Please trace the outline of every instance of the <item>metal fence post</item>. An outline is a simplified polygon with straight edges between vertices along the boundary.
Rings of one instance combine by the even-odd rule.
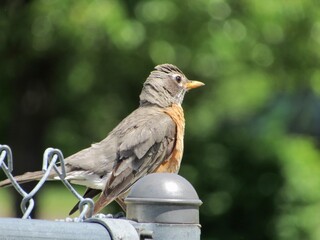
[[[130,191],[128,196],[125,200],[127,207],[127,218],[137,222],[134,226],[146,236],[143,239],[174,239],[195,240],[200,239],[199,207],[202,203],[192,185],[184,178],[176,174],[162,173],[151,174],[137,181]]]

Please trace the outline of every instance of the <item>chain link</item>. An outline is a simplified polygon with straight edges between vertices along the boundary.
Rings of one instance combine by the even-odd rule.
[[[59,149],[49,148],[46,149],[43,156],[43,160],[42,169],[44,174],[37,184],[29,193],[25,192],[21,186],[17,182],[12,174],[13,168],[13,161],[12,152],[9,146],[5,145],[0,145],[0,166],[12,184],[12,185],[16,190],[23,198],[20,205],[23,214],[22,219],[31,219],[30,215],[33,209],[34,209],[35,203],[33,198],[41,188],[42,188],[49,176],[54,171],[64,185],[79,201],[79,207],[80,213],[79,217],[76,217],[74,221],[78,222],[82,221],[86,218],[92,217],[94,208],[94,203],[92,199],[88,198],[83,198],[72,186],[66,179],[66,174],[63,154]]]

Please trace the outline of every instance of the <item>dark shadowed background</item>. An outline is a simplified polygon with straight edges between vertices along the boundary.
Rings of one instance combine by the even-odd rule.
[[[185,153],[180,174],[193,184],[203,202],[200,209],[202,229],[202,239],[224,240],[249,239],[320,240],[320,153],[319,149],[320,127],[320,13],[319,2],[310,0],[272,1],[248,0],[233,1],[215,0],[182,1],[174,0],[141,0],[135,1],[97,0],[93,1],[37,0],[12,0],[0,2],[0,143],[9,145],[13,150],[15,174],[41,169],[42,154],[47,147],[59,148],[67,156],[104,138],[116,124],[138,106],[138,98],[143,82],[155,65],[162,63],[172,63],[180,67],[189,78],[205,82],[206,86],[188,93],[184,103],[186,122]],[[36,217],[50,219],[66,217],[68,212],[76,201],[63,187],[61,183],[49,183],[38,195]],[[16,216],[21,210],[13,205],[14,198],[13,191],[0,189],[0,217]],[[116,205],[106,209],[106,213],[118,211]]]

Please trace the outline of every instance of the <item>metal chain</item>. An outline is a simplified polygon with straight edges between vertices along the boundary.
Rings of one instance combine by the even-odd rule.
[[[5,145],[0,145],[0,166],[13,186],[23,198],[21,202],[21,210],[23,214],[22,219],[31,219],[30,214],[35,206],[34,197],[44,184],[52,171],[53,170],[55,171],[60,180],[65,186],[79,201],[79,207],[80,213],[79,217],[75,218],[75,222],[83,221],[86,218],[92,217],[94,208],[94,203],[92,199],[88,198],[83,198],[72,186],[66,179],[67,174],[66,174],[63,154],[59,149],[49,148],[44,151],[42,169],[44,174],[35,187],[28,193],[24,191],[15,179],[12,174],[13,168],[13,161],[12,152],[9,146]]]

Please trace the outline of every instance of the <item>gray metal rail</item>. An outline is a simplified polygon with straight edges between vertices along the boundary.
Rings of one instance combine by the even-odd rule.
[[[41,239],[45,240],[62,239],[60,240],[69,239],[88,240],[92,239],[99,240],[110,240],[112,239],[108,231],[100,224],[72,222],[47,221],[45,220],[30,220],[11,218],[0,218],[0,239],[13,240],[13,239],[28,240]]]

